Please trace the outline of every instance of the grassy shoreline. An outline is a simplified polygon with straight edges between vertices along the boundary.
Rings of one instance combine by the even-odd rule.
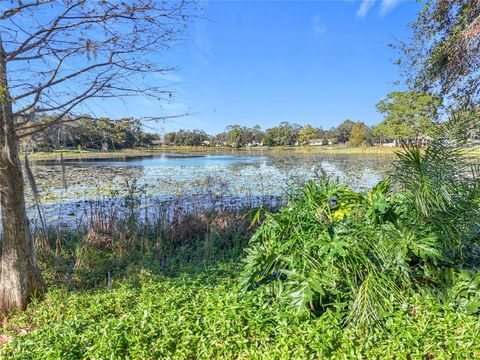
[[[333,147],[270,147],[240,148],[236,149],[228,147],[217,147],[213,148],[197,147],[189,147],[165,147],[137,148],[112,151],[84,150],[57,150],[49,152],[41,152],[29,154],[29,158],[33,160],[59,160],[62,154],[65,160],[104,159],[124,159],[136,157],[143,157],[154,156],[157,154],[167,152],[194,153],[207,153],[211,154],[228,152],[235,153],[246,153],[269,154],[279,155],[300,154],[311,155],[309,154],[350,155],[362,155],[366,154],[383,155],[392,155],[396,149],[385,147],[345,147],[341,146]]]
[[[294,154],[305,155],[314,155],[318,154],[333,155],[353,155],[351,156],[366,155],[393,156],[400,148],[383,147],[379,146],[357,147],[333,146],[290,146],[268,147],[242,148],[220,147],[210,147],[171,146],[167,147],[136,148],[111,151],[102,151],[86,149],[84,150],[71,150],[71,149],[32,153],[28,156],[31,160],[38,161],[60,160],[62,153],[65,160],[112,159],[126,159],[138,157],[152,157],[158,154],[169,152],[174,152],[190,154],[226,154],[224,153],[251,154],[290,155]],[[470,150],[469,155],[476,157],[480,157],[480,148]]]
[[[338,312],[329,310],[317,318],[307,311],[297,311],[279,297],[272,301],[271,293],[261,290],[244,292],[239,280],[244,266],[244,249],[253,230],[246,227],[251,220],[237,214],[230,214],[224,227],[225,217],[200,218],[211,222],[201,237],[197,226],[189,219],[171,227],[158,252],[157,234],[147,229],[134,230],[129,239],[92,228],[89,232],[64,232],[61,237],[62,246],[56,248],[56,234],[51,233],[39,250],[40,262],[50,288],[43,299],[35,302],[25,311],[13,311],[0,317],[0,359],[104,359],[108,358],[153,359],[306,359],[310,358],[351,359],[407,359],[477,358],[480,354],[480,344],[476,340],[480,331],[478,316],[460,311],[452,304],[445,304],[428,295],[413,295],[391,311],[390,315],[381,320],[382,325],[365,332],[357,332],[354,327],[344,324]]]

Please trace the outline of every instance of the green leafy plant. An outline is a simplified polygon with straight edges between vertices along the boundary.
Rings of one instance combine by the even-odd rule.
[[[394,170],[391,175],[392,180],[399,185],[403,198],[406,212],[420,224],[434,229],[445,251],[455,254],[461,253],[462,247],[478,240],[478,232],[480,228],[480,184],[474,160],[465,154],[465,148],[459,145],[453,140],[438,139],[424,150],[416,146],[406,147],[397,153],[398,161],[394,163]]]
[[[275,214],[267,214],[265,221],[252,237],[245,261],[243,284],[246,289],[262,285],[271,286],[276,282],[282,282],[285,288],[284,295],[290,299],[290,303],[300,309],[307,307],[316,313],[321,313],[330,308],[344,311],[344,322],[354,322],[360,326],[372,324],[377,321],[396,304],[400,302],[408,285],[414,281],[426,282],[430,275],[429,266],[442,260],[442,256],[435,233],[428,227],[411,227],[408,218],[401,217],[401,201],[392,193],[388,182],[381,182],[367,194],[357,193],[335,182],[323,180],[318,183],[311,182],[292,195],[288,205]]]

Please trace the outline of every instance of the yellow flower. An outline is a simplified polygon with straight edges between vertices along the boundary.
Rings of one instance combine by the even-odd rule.
[[[347,212],[344,210],[340,209],[335,211],[332,213],[332,218],[335,220],[341,220],[346,216]]]

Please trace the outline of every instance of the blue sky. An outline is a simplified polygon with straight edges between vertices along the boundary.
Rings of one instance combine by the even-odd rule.
[[[264,129],[285,121],[304,125],[308,123],[328,129],[346,119],[360,120],[370,125],[380,122],[382,116],[376,112],[375,105],[387,92],[400,89],[393,83],[399,79],[398,68],[392,63],[397,54],[387,46],[396,39],[407,39],[410,33],[407,25],[413,21],[421,5],[414,1],[385,0],[375,1],[345,1],[214,1],[202,2],[204,19],[197,19],[192,23],[184,41],[162,61],[166,63],[177,65],[179,70],[157,80],[172,87],[176,95],[172,101],[161,106],[146,99],[129,100],[121,104],[103,104],[102,108],[110,117],[191,114],[185,117],[154,127],[162,131],[199,128],[213,134],[222,131],[229,124],[252,126],[258,124]]]

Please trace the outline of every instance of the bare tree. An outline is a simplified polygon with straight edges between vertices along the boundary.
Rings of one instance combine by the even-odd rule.
[[[0,288],[0,309],[25,308],[32,297],[45,291],[45,285],[36,263],[33,243],[25,206],[23,178],[18,146],[18,140],[57,124],[72,121],[72,112],[81,105],[96,99],[114,98],[126,96],[151,96],[159,99],[171,95],[163,88],[155,85],[145,74],[155,72],[163,73],[172,69],[159,66],[154,59],[155,54],[163,52],[179,39],[185,28],[189,17],[195,10],[195,4],[189,0],[21,0],[0,0],[0,183],[2,226],[3,231]]]

